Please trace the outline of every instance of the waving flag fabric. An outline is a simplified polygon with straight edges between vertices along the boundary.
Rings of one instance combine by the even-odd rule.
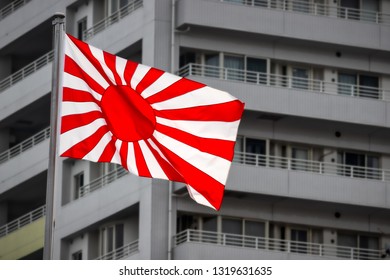
[[[243,103],[227,93],[188,79],[176,76],[161,70],[126,60],[98,49],[69,35],[65,35],[65,49],[63,83],[63,99],[61,113],[60,156],[87,160],[95,162],[110,162],[120,164],[134,174],[145,177],[165,179],[185,183],[191,197],[197,202],[218,210],[221,204],[225,185],[233,156],[237,131],[244,107]]]

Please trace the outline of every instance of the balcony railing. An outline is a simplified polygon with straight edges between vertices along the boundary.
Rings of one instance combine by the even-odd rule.
[[[335,17],[348,20],[355,20],[375,23],[380,24],[390,24],[390,14],[382,13],[382,12],[351,8],[343,7],[339,7],[316,3],[310,1],[288,0],[220,0],[224,2],[255,7],[263,8],[286,11],[309,14],[318,16]]]
[[[302,90],[312,92],[355,97],[375,99],[390,101],[390,90],[373,87],[361,86],[341,83],[327,82],[320,80],[301,78],[297,77],[280,75],[229,68],[224,68],[213,66],[190,63],[178,70],[178,75],[185,77],[188,76],[195,76],[208,77],[253,84]]]
[[[0,238],[9,234],[27,225],[32,223],[37,220],[45,216],[46,212],[46,206],[44,205],[22,216],[17,219],[6,224],[0,227]]]
[[[11,75],[4,79],[0,81],[0,92],[4,91],[18,82],[22,80],[48,64],[53,60],[53,51],[51,51],[46,54],[29,64]]]
[[[140,241],[136,240],[126,245],[97,258],[96,260],[117,260],[122,259],[129,256],[134,254],[138,252],[139,242]]]
[[[0,9],[0,21],[11,14],[16,10],[31,1],[32,0],[17,0],[10,3],[4,7]]]
[[[96,179],[92,181],[88,184],[81,187],[80,186],[79,193],[79,198],[80,198],[111,183],[116,180],[128,174],[128,171],[123,168],[117,165],[116,169],[107,174]]]
[[[381,259],[385,251],[378,250],[340,246],[325,244],[313,243],[271,238],[259,237],[215,232],[194,230],[187,230],[183,231],[174,236],[174,243],[176,246],[188,242],[212,244],[223,246],[239,247],[262,250],[309,255],[338,259]]]
[[[132,13],[139,8],[143,6],[143,1],[141,0],[133,0],[128,4],[109,16],[105,18],[97,23],[92,27],[84,31],[83,36],[83,40],[87,40],[95,35],[100,32],[106,29],[106,28],[119,21],[123,18]]]
[[[377,180],[390,182],[390,170],[384,169],[366,167],[333,163],[327,162],[314,161],[297,159],[282,157],[249,153],[235,152],[233,162],[239,164],[284,169],[298,171],[341,176],[355,178]]]
[[[32,148],[38,144],[49,138],[50,138],[50,127],[48,127],[29,138],[20,143],[13,147],[1,153],[0,154],[0,164],[1,164],[11,159]]]

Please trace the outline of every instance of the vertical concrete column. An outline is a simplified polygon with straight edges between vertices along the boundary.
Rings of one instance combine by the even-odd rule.
[[[0,226],[1,226],[7,223],[8,222],[7,218],[8,220],[8,203],[6,202],[0,202]]]
[[[0,129],[0,153],[8,149],[9,149],[10,136],[9,129],[10,128],[4,128]]]
[[[0,56],[0,81],[2,81],[2,80],[10,75],[11,75],[12,71],[12,61],[10,56]]]

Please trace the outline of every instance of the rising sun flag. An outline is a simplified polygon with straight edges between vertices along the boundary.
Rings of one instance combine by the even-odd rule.
[[[96,48],[71,36],[66,34],[64,51],[63,96],[61,110],[60,155],[64,157],[69,157],[97,162],[109,162],[119,164],[137,176],[170,180],[186,184],[189,194],[196,202],[219,210],[222,202],[224,190],[234,153],[234,148],[239,124],[245,105],[230,94],[191,80],[168,73],[158,69],[129,61]]]

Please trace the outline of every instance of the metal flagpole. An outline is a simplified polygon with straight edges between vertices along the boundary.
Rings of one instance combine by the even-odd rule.
[[[52,25],[53,23],[53,45],[54,55],[53,66],[52,81],[50,127],[51,131],[49,157],[49,162],[47,176],[46,205],[45,235],[44,242],[43,259],[48,260],[53,258],[53,233],[55,225],[54,216],[54,204],[55,190],[57,162],[57,152],[58,142],[57,144],[59,122],[58,113],[60,98],[60,75],[62,62],[63,48],[63,41],[65,21],[65,15],[62,13],[56,13],[53,18]]]
[[[168,252],[167,259],[170,260],[172,259],[172,206],[173,186],[173,182],[169,180],[168,209]],[[172,8],[171,13],[172,11],[171,21],[172,19],[171,26],[171,66],[170,64],[171,69],[170,69],[173,74],[175,66],[174,64],[175,62],[174,58],[175,52],[175,0],[172,0]]]

